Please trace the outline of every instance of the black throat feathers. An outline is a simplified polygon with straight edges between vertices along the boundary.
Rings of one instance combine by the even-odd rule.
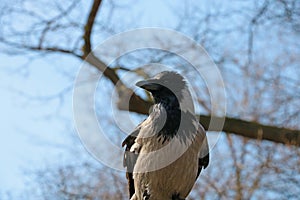
[[[166,120],[162,128],[157,135],[159,138],[163,138],[163,142],[174,137],[177,133],[181,122],[181,118],[182,112],[180,108],[180,104],[175,94],[170,91],[166,90],[156,93],[152,94],[154,98],[156,106],[161,109],[160,107],[162,106],[166,113]],[[156,114],[163,113],[161,112],[160,112]],[[158,111],[154,111],[152,112],[156,112]]]

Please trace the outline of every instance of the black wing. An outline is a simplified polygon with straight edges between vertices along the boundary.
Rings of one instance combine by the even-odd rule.
[[[203,167],[204,170],[208,165],[209,163],[209,153],[203,158],[199,158],[198,161],[198,170],[196,180],[200,174],[200,173]]]
[[[204,136],[204,138],[200,151],[198,162],[198,170],[196,180],[200,174],[200,173],[203,167],[204,170],[208,165],[209,163],[209,148],[207,139],[206,134],[204,129],[199,122],[200,129],[197,130],[200,131],[201,131]]]
[[[138,155],[132,152],[130,152],[130,150],[132,146],[135,142],[135,140],[141,128],[141,122],[135,129],[122,143],[122,147],[126,146],[124,154],[123,162],[123,166],[127,168],[126,177],[128,181],[129,191],[129,195],[130,195],[129,199],[133,196],[135,192],[133,175],[133,171],[136,161]]]

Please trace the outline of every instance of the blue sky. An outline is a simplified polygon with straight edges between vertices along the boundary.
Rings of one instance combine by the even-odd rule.
[[[2,190],[14,188],[23,188],[24,181],[23,170],[29,170],[52,160],[63,153],[63,149],[59,148],[60,145],[68,144],[68,141],[64,141],[59,135],[65,131],[65,125],[57,118],[62,117],[71,119],[72,115],[71,104],[71,92],[65,95],[66,102],[63,107],[59,106],[58,100],[46,101],[41,101],[35,98],[55,94],[64,87],[68,85],[70,81],[65,81],[63,76],[59,74],[53,65],[53,61],[51,64],[47,60],[38,59],[32,62],[28,68],[28,72],[21,73],[19,68],[24,60],[22,56],[10,57],[2,54],[0,68],[0,85],[2,96],[0,103],[1,112],[0,119],[2,127],[0,145],[1,163],[0,178],[1,176],[0,187]],[[70,61],[65,63],[73,64],[74,62]]]
[[[73,144],[72,138],[74,133],[72,110],[72,91],[67,91],[64,96],[62,106],[58,98],[48,99],[49,97],[54,95],[73,84],[74,79],[81,64],[76,58],[55,54],[44,57],[34,56],[35,59],[28,63],[27,55],[11,56],[0,54],[0,89],[2,98],[0,98],[0,109],[1,111],[0,120],[2,127],[0,145],[0,156],[1,160],[0,177],[0,191],[11,190],[23,190],[26,186],[26,178],[24,174],[24,170],[33,170],[48,165],[59,163],[68,158],[70,152],[65,148]],[[175,25],[176,19],[172,25],[173,19],[173,11],[169,10],[168,6],[172,5],[173,1],[167,1],[163,3],[159,0],[152,1],[142,1],[142,3],[135,3],[132,8],[131,14],[140,17],[137,24],[132,24],[128,29],[140,27],[158,27],[171,28]],[[224,42],[224,46],[228,45],[230,50],[235,51],[234,47],[239,48],[239,45],[244,45],[244,42],[236,43],[232,46],[232,42],[237,35],[233,35]],[[94,34],[95,45],[105,39],[101,34]],[[212,38],[223,44],[223,38],[218,39]],[[215,5],[207,8],[213,10]],[[123,31],[128,30],[123,27],[124,30],[118,29],[118,31]],[[242,23],[242,20],[237,19],[237,22]],[[120,12],[118,17],[123,17]],[[218,1],[214,1],[214,5],[218,3]],[[232,83],[236,84],[237,79]],[[237,95],[235,90],[233,95]],[[206,5],[202,9],[206,9]],[[239,105],[231,105],[237,107]],[[23,65],[27,63],[26,67]]]
[[[24,171],[37,169],[48,164],[52,164],[67,157],[67,151],[62,147],[70,145],[70,137],[60,137],[68,132],[72,132],[73,128],[72,123],[72,106],[71,91],[66,93],[64,99],[63,106],[60,106],[59,99],[46,100],[42,97],[48,97],[56,94],[64,88],[69,87],[73,80],[81,63],[79,60],[66,56],[56,55],[52,55],[45,57],[33,56],[32,61],[27,55],[11,56],[0,53],[0,90],[2,94],[0,100],[0,108],[1,112],[0,119],[2,127],[0,145],[0,156],[1,160],[0,177],[0,191],[23,190],[26,186],[26,179]],[[161,19],[160,15],[153,14],[158,11],[166,13],[166,16],[170,16],[170,11],[166,8],[167,4],[162,4],[157,0],[153,1],[145,1],[134,6],[142,13],[141,23],[147,26],[167,25],[170,20],[169,18]],[[67,120],[70,126],[67,126],[63,120]],[[66,78],[65,71],[70,76]],[[60,71],[63,66],[64,72]],[[158,3],[162,6],[157,7]]]

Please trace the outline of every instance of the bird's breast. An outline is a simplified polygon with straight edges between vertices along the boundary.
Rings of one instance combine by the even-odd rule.
[[[198,144],[199,140],[194,138],[184,143],[176,136],[164,144],[154,137],[148,139],[143,141],[144,142],[135,166],[134,173],[134,177],[137,191],[142,191],[149,190],[150,195],[159,195],[158,198],[165,195],[170,197],[176,193],[180,194],[180,197],[185,198],[193,187],[196,178],[198,167],[198,161],[199,147],[202,146]]]

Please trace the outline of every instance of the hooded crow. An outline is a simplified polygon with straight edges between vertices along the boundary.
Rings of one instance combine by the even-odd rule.
[[[164,71],[149,79],[135,83],[139,87],[150,92],[154,100],[154,104],[147,119],[140,123],[130,135],[123,141],[122,146],[126,146],[124,157],[124,165],[127,169],[126,176],[128,180],[129,188],[130,200],[183,200],[187,197],[191,190],[202,169],[207,167],[209,162],[209,150],[205,130],[200,124],[195,116],[192,98],[184,79],[180,74],[170,71]]]

